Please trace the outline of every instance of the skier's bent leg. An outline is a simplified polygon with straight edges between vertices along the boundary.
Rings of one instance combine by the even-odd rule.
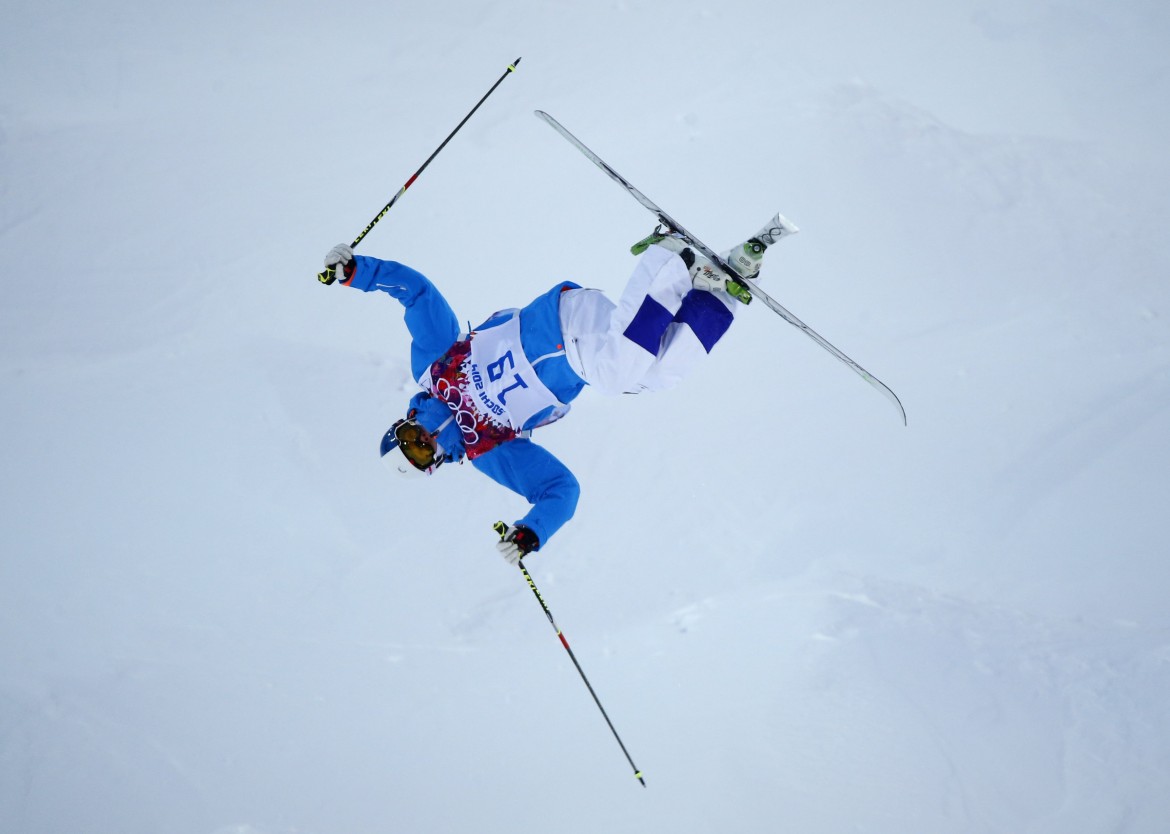
[[[684,299],[678,312],[663,338],[657,358],[638,381],[636,388],[640,391],[666,390],[674,387],[709,353],[728,330],[739,304],[724,293],[692,290]]]
[[[566,338],[573,344],[569,354],[571,362],[588,383],[603,393],[615,394],[639,390],[638,383],[658,359],[664,339],[691,288],[688,271],[679,256],[660,247],[653,246],[640,258],[618,303],[614,305],[606,299],[599,300],[595,294],[579,297],[580,302],[590,304],[595,311],[588,326],[580,324],[587,316],[563,317],[562,324]],[[603,317],[598,315],[602,303],[609,306]]]

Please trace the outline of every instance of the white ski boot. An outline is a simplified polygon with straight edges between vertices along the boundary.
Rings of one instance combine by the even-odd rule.
[[[763,255],[768,247],[799,231],[798,227],[781,214],[776,214],[762,229],[742,244],[721,255],[742,278],[754,279],[759,272]]]
[[[745,304],[751,301],[750,290],[727,274],[709,259],[688,245],[679,235],[668,232],[660,224],[651,234],[630,248],[635,255],[643,252],[651,245],[659,245],[679,255],[687,266],[695,289],[724,292]],[[754,279],[758,275],[764,253],[769,246],[799,231],[795,225],[778,213],[767,225],[741,245],[720,255],[740,278]]]

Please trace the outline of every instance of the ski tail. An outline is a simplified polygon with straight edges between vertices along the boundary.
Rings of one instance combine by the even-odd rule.
[[[640,203],[651,212],[660,215],[659,220],[665,225],[673,227],[673,223],[667,218],[661,215],[661,209],[652,201],[615,170],[606,163],[549,114],[540,110],[536,110],[535,115],[544,121],[575,147],[598,167],[624,188]]]
[[[659,223],[666,227],[668,231],[679,234],[685,241],[722,270],[746,290],[753,289],[726,260],[697,238],[678,222],[578,139],[554,118],[544,111],[537,110],[534,114],[548,124],[612,179],[620,185],[644,207],[656,216]]]

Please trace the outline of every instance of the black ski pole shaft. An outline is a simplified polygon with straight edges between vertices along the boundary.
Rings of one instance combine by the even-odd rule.
[[[356,248],[364,238],[409,188],[470,118],[505,79],[515,71],[522,58],[516,58],[500,77],[411,177],[406,182],[394,196],[351,243],[351,248]],[[318,275],[318,280],[325,284],[332,284],[336,279],[335,268],[328,267]]]
[[[644,775],[635,764],[612,722],[589,681],[562,631],[555,621],[551,611],[537,587],[532,577],[520,559],[518,566],[532,591],[539,602],[548,620],[552,626],[605,720],[629,764],[633,769],[635,778],[645,787]],[[497,522],[494,528],[503,538],[507,526],[502,522]]]

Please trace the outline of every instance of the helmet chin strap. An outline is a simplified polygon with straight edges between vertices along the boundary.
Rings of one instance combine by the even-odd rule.
[[[442,459],[445,453],[445,449],[439,441],[439,436],[444,429],[455,419],[455,415],[451,414],[432,434],[435,446],[435,455],[436,459]]]

